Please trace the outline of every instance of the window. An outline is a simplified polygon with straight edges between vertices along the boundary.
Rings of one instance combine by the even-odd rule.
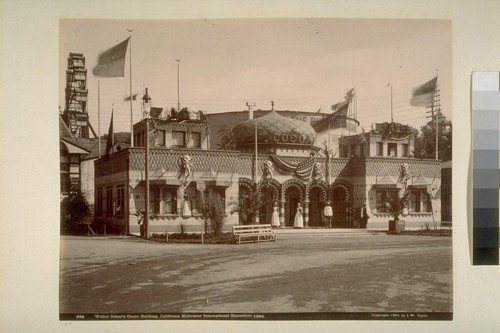
[[[376,155],[379,156],[383,156],[383,142],[377,142],[376,145]]]
[[[387,155],[391,157],[397,157],[397,144],[395,143],[388,143],[388,153]]]
[[[103,192],[102,188],[101,188],[97,190],[97,196],[96,215],[102,215],[103,211]]]
[[[179,131],[172,131],[172,138],[173,142],[172,145],[178,147],[185,147],[185,132]]]
[[[378,213],[387,213],[387,209],[386,204],[388,202],[389,198],[393,198],[397,197],[399,191],[395,190],[377,190],[376,193],[376,209]]]
[[[163,190],[163,206],[162,213],[165,214],[176,214],[177,210],[177,192],[176,188],[172,187],[164,187]]]
[[[164,130],[160,130],[158,131],[157,140],[157,145],[160,146],[164,146],[166,145],[165,140],[166,131]]]
[[[201,133],[199,132],[192,132],[191,135],[191,141],[190,146],[193,148],[201,148]]]
[[[411,193],[409,203],[409,208],[410,212],[421,213],[427,212],[431,212],[431,208],[430,199],[429,195],[426,190],[412,190]]]
[[[356,145],[351,145],[350,149],[351,153],[351,157],[358,157],[358,146]]]
[[[184,192],[184,202],[186,202],[187,201],[190,212],[190,215],[196,215],[201,214],[202,202],[203,198],[202,197],[202,193],[198,190],[195,182],[191,182]],[[185,206],[183,206],[183,216],[184,214],[184,210]]]
[[[150,188],[149,203],[149,209],[151,213],[155,214],[159,214],[160,212],[161,191],[161,187],[152,187],[154,188]]]
[[[113,213],[113,188],[111,187],[107,187],[106,190],[106,214],[108,215],[112,215]]]
[[[124,194],[125,194],[124,187],[122,186],[117,188],[117,192],[116,205],[115,214],[118,215],[123,216],[124,214],[124,201],[125,203]]]
[[[402,144],[402,157],[409,157],[408,144]]]

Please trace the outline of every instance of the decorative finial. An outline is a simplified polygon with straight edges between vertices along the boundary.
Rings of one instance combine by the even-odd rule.
[[[271,111],[274,110],[274,102],[275,101],[271,100],[271,107],[272,105]]]

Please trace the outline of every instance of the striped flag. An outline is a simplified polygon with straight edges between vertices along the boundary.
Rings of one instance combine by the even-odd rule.
[[[97,76],[104,77],[124,77],[124,69],[126,53],[130,37],[108,50],[100,54],[98,58],[98,63],[93,69],[93,74]]]
[[[410,104],[414,106],[429,106],[432,101],[432,97],[436,89],[437,85],[437,75],[436,77],[425,83],[413,89],[412,99],[410,100]]]

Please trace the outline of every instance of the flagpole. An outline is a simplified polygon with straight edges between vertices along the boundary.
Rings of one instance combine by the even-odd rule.
[[[436,160],[438,160],[438,137],[439,125],[438,121],[439,113],[439,107],[436,111],[435,116],[436,116],[435,121],[436,132],[435,155]],[[437,98],[438,85],[437,78],[438,77],[436,74],[436,82],[433,101],[433,106],[435,105],[435,101]]]
[[[180,96],[179,79],[180,64],[181,59],[176,59],[177,63],[177,90],[178,104],[178,108],[177,110],[179,113],[180,109]]]
[[[132,38],[131,34],[129,38],[130,40],[130,47],[129,66],[130,75],[129,80],[130,100],[130,123],[131,147],[134,147],[133,123],[132,101],[132,51]]]
[[[100,80],[98,80],[98,155],[100,159],[101,157],[101,142],[100,123]]]
[[[390,86],[391,90],[390,99],[390,103],[391,119],[389,132],[391,136],[392,135],[393,125],[393,87],[391,83],[390,82],[386,85],[389,86]]]

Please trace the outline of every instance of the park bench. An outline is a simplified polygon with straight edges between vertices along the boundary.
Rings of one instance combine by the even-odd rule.
[[[265,224],[263,225],[245,225],[233,226],[233,234],[238,237],[238,244],[242,244],[242,240],[249,239],[245,242],[275,241],[277,241],[277,236],[272,229],[271,224]]]

